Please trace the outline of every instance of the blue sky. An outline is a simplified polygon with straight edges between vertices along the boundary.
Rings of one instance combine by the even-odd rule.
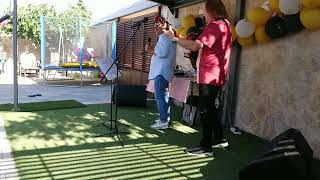
[[[138,0],[83,0],[83,1],[88,8],[88,9],[92,11],[93,15],[92,14],[92,19],[95,20],[99,19],[120,9],[135,2],[140,1]],[[69,6],[68,5],[76,3],[79,0],[17,0],[18,2],[18,6],[20,5],[24,5],[32,3],[32,4],[36,4],[47,3],[56,6],[58,10],[62,10]],[[2,13],[4,7],[8,5],[9,5],[11,0],[0,0],[0,13]]]

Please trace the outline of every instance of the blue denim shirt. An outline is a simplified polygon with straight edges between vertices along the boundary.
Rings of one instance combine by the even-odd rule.
[[[154,79],[156,76],[161,75],[168,81],[171,81],[173,77],[175,65],[176,65],[176,43],[171,41],[171,39],[167,36],[163,34],[162,33],[159,37],[158,41],[154,49],[154,53],[151,59],[151,63],[149,75],[149,80]]]

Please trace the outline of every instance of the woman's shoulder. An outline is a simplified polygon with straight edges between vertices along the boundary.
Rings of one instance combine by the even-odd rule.
[[[176,44],[174,43],[173,43],[172,39],[166,35],[165,34],[161,34],[159,37],[159,40],[157,40],[163,42],[161,43],[172,44]]]
[[[166,41],[170,41],[168,40],[172,41],[171,40],[167,35],[163,34],[159,35],[159,40]]]
[[[204,29],[206,31],[213,32],[211,31],[216,31],[220,29],[219,27],[221,26],[221,23],[217,21],[212,21],[206,25]]]
[[[219,20],[213,21],[207,24],[206,29],[212,31],[221,31],[223,29],[227,28],[231,26],[229,21],[226,19],[222,20]]]
[[[217,26],[215,27],[222,25],[230,25],[230,21],[227,19],[223,19],[219,20],[216,20],[209,23],[208,26]]]

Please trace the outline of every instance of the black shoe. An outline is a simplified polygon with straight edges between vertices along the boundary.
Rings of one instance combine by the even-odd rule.
[[[212,144],[212,148],[225,148],[229,146],[229,145],[226,139],[223,139],[219,141],[214,141]]]
[[[212,150],[213,149],[206,149],[200,146],[192,148],[190,148],[186,150],[186,153],[193,156],[208,157],[212,157],[214,154]]]

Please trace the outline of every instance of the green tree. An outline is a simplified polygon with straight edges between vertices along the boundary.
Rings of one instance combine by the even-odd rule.
[[[17,12],[18,18],[18,27],[17,31],[18,35],[18,38],[27,39],[33,41],[36,45],[40,45],[40,17],[43,16],[50,17],[54,17],[54,18],[58,17],[61,19],[54,20],[50,23],[55,23],[55,29],[47,29],[47,31],[54,31],[59,32],[58,28],[62,25],[75,24],[76,18],[70,20],[70,17],[82,17],[83,23],[84,26],[88,25],[90,19],[91,13],[83,4],[82,0],[79,0],[77,4],[69,6],[64,12],[58,13],[54,7],[50,5],[46,4],[36,5],[29,5],[26,7],[19,7]],[[7,35],[12,35],[13,27],[11,19],[10,21],[5,27],[0,29],[4,33]],[[55,33],[55,36],[58,36],[58,33]],[[70,31],[73,31],[72,28]],[[50,37],[53,38],[55,37]]]
[[[79,17],[81,17],[84,25],[88,25],[90,20],[90,18],[92,14],[85,6],[82,0],[80,0],[74,5],[69,5],[69,6],[61,15],[62,18]]]

